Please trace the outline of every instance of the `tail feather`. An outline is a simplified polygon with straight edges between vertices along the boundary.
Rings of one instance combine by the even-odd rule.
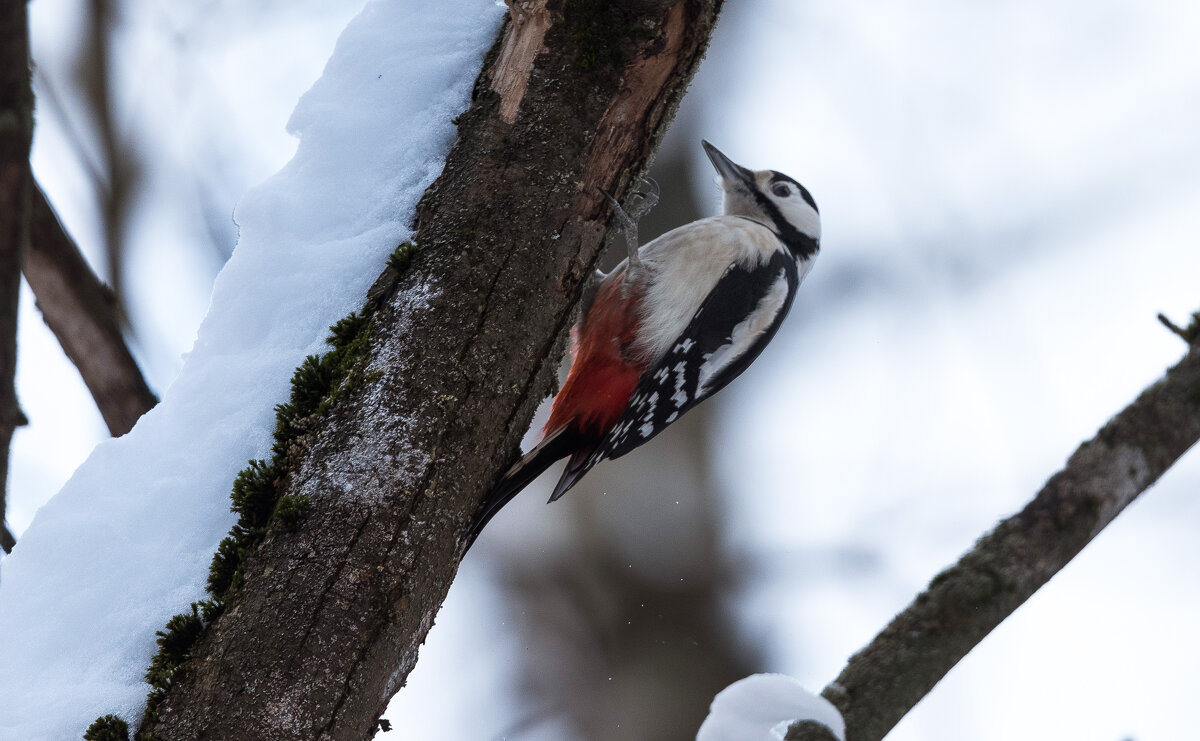
[[[576,451],[581,441],[581,434],[564,426],[552,432],[512,466],[483,502],[475,516],[465,542],[464,552],[470,547],[490,520],[518,493],[558,460]]]
[[[597,461],[591,459],[599,443],[595,443],[576,448],[553,491],[548,502],[554,502],[563,496],[585,474],[594,466]]]

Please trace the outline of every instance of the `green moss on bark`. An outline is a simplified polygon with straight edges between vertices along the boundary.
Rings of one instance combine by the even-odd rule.
[[[298,530],[301,522],[311,506],[308,497],[300,495],[288,495],[280,498],[275,508],[274,519],[284,531],[291,532]]]
[[[158,649],[144,677],[151,687],[141,727],[154,722],[171,686],[185,674],[193,647],[202,639],[209,624],[223,612],[227,603],[242,583],[242,567],[247,557],[265,537],[273,522],[285,533],[298,531],[312,503],[304,496],[280,496],[290,456],[303,437],[312,432],[331,406],[367,379],[365,368],[370,345],[368,313],[353,313],[331,326],[327,342],[332,348],[324,354],[307,356],[293,374],[288,402],[277,405],[271,460],[253,459],[235,478],[231,493],[231,510],[239,516],[228,536],[221,541],[211,563],[206,586],[211,598],[192,604],[190,611],[173,616],[162,630],[156,632]],[[96,720],[88,730],[87,741],[128,741],[129,726],[115,716],[109,714]],[[145,741],[145,735],[139,732],[138,738]]]
[[[91,724],[85,732],[83,737],[84,741],[129,741],[129,728],[127,723],[117,716],[110,714],[99,718]]]

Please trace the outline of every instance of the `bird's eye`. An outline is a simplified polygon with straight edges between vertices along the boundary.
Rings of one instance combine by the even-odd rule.
[[[788,197],[791,193],[790,187],[785,183],[777,183],[772,186],[772,193],[778,197]]]

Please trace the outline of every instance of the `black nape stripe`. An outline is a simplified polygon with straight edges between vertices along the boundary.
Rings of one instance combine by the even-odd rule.
[[[774,225],[779,237],[797,259],[807,259],[819,252],[819,244],[817,240],[801,232],[785,219],[773,202],[772,202],[755,187],[752,192],[756,201],[764,214],[768,216]],[[795,182],[786,176],[782,176],[790,181]]]

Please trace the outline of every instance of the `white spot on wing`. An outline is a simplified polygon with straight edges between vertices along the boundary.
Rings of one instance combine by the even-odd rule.
[[[655,427],[653,423],[654,415],[659,397],[659,393],[655,390],[647,399],[647,407],[642,417],[642,423],[638,430],[643,438],[648,438],[655,432]]]
[[[689,399],[688,393],[684,388],[686,380],[685,374],[687,365],[683,362],[679,362],[673,368],[676,375],[675,380],[675,389],[673,394],[670,398],[677,408],[686,404]],[[689,338],[688,345],[693,344]]]

